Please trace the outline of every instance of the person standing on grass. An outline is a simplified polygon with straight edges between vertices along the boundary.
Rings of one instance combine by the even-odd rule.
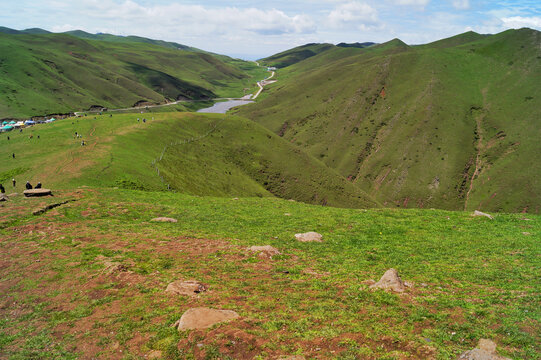
[[[41,189],[42,187],[42,186],[41,182],[38,182],[35,187],[35,189]]]
[[[16,154],[12,153],[12,158],[15,159],[15,155]]]
[[[0,186],[0,193],[3,194],[5,193],[5,189],[3,185],[1,183]]]
[[[28,190],[32,189],[32,186],[29,182],[28,180],[26,184],[26,189]]]
[[[16,181],[13,177],[12,182],[14,189],[16,186]]]

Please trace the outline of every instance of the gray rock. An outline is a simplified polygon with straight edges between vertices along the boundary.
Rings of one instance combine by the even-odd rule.
[[[299,241],[304,242],[322,242],[322,235],[316,232],[308,232],[306,233],[301,233],[295,234],[295,238]]]
[[[23,194],[24,194],[25,197],[35,197],[48,196],[52,196],[52,191],[49,189],[42,188],[40,189],[32,189],[24,190]]]
[[[238,318],[239,316],[235,311],[229,310],[219,310],[202,307],[197,308],[192,308],[186,311],[178,321],[173,325],[180,331],[184,330],[205,329],[211,327],[216,324],[224,322],[228,322]]]
[[[153,222],[164,222],[177,223],[178,221],[177,219],[165,217],[159,217],[151,220]]]
[[[511,360],[511,359],[499,356],[496,352],[497,345],[492,341],[487,339],[480,339],[477,348],[465,352],[458,357],[457,360]]]
[[[404,292],[405,288],[405,285],[398,273],[396,269],[390,268],[392,269],[387,270],[378,282],[369,287],[373,289],[378,289],[389,290],[397,292]]]
[[[249,251],[256,252],[265,257],[271,257],[275,255],[280,255],[281,253],[279,250],[269,245],[264,245],[266,246],[252,246],[248,248]]]
[[[481,212],[482,211],[475,210],[473,214],[472,215],[472,216],[479,217],[479,216],[486,217],[492,220],[493,218],[494,220],[493,216],[492,216],[489,214]]]
[[[189,280],[185,281],[181,280],[177,280],[169,284],[168,285],[165,291],[172,294],[177,295],[183,295],[194,296],[198,294],[207,290],[207,286],[203,284],[193,280]]]

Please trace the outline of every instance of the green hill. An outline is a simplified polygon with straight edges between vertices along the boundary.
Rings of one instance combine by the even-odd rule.
[[[65,34],[0,34],[0,118],[17,118],[74,111],[87,109],[94,105],[117,108],[131,106],[140,102],[160,103],[180,99],[204,99],[218,97],[242,96],[245,88],[252,88],[264,72],[252,63],[179,47],[170,43],[153,41],[141,38],[108,36],[118,40],[100,40],[97,34],[98,40],[84,39]]]
[[[84,184],[99,187],[111,187],[118,186],[132,189],[165,190],[168,186],[173,190],[192,195],[280,197],[310,203],[342,207],[365,208],[379,205],[356,186],[334,171],[260,125],[242,118],[220,115],[180,113],[151,113],[143,114],[102,115],[62,120],[49,124],[39,124],[20,133],[14,132],[0,135],[0,157],[8,160],[13,152],[17,156],[4,164],[1,183],[15,176],[54,187],[72,187]],[[80,146],[81,140],[73,138],[75,133],[82,134],[88,146]],[[136,121],[137,117],[149,119],[146,123]]]
[[[528,29],[520,29],[489,36],[468,33],[427,45],[410,47],[397,39],[387,43],[344,53],[344,49],[332,49],[297,63],[277,73],[278,82],[270,86],[260,102],[240,109],[238,113],[252,119],[300,147],[346,177],[387,206],[414,207],[436,207],[448,209],[477,209],[539,212],[541,205],[541,165],[533,160],[541,153],[539,122],[541,111],[539,107],[541,68],[540,32]]]

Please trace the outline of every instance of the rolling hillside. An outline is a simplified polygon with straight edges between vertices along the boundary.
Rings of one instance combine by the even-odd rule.
[[[160,103],[180,99],[202,99],[244,95],[243,89],[252,87],[265,71],[250,63],[187,48],[177,48],[175,44],[134,37],[115,37],[111,35],[89,35],[90,39],[83,39],[80,31],[78,38],[67,34],[41,34],[22,32],[7,34],[0,31],[0,118],[18,118],[88,109],[94,105],[106,107],[126,107],[143,102]]]
[[[240,109],[238,113],[258,122],[306,151],[346,177],[387,206],[412,207],[436,207],[448,209],[475,209],[540,212],[541,203],[541,165],[534,160],[541,152],[541,106],[541,47],[541,32],[523,28],[490,36],[468,33],[422,46],[409,46],[397,39],[364,49],[329,49],[277,72],[278,82],[269,87],[266,96],[259,103]]]
[[[320,162],[258,124],[243,118],[220,115],[185,113],[154,113],[145,115],[133,114],[90,116],[74,119],[68,119],[49,124],[40,124],[25,130],[21,133],[15,132],[0,135],[0,158],[11,160],[4,163],[0,177],[0,183],[4,183],[13,177],[43,183],[55,188],[70,188],[82,183],[97,187],[118,187],[130,189],[157,190],[166,190],[168,185],[172,190],[187,194],[202,196],[240,196],[267,197],[274,196],[316,204],[340,207],[364,208],[380,206],[358,187]],[[80,146],[81,140],[73,138],[75,132],[82,135],[88,145]],[[146,123],[136,120],[139,115],[149,119]],[[163,152],[162,159],[153,165]],[[17,154],[15,159],[10,158],[12,153]]]

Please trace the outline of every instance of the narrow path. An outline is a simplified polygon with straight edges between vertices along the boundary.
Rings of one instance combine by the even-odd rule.
[[[257,84],[259,87],[259,89],[257,93],[252,98],[252,99],[256,99],[262,91],[264,86],[268,84],[266,82],[272,78],[275,74],[275,72],[273,71],[270,76],[259,82],[257,82]]]
[[[256,99],[262,91],[266,81],[270,80],[275,74],[274,70],[270,76],[262,80],[257,82],[259,89],[255,96],[248,95],[238,98],[216,98],[204,100],[179,100],[172,102],[164,104],[148,105],[131,107],[114,109],[108,109],[107,112],[127,111],[134,110],[143,110],[149,108],[155,108],[168,106],[175,105],[180,103],[197,102],[211,101],[232,100],[239,100]],[[85,113],[96,113],[101,111],[84,111],[74,112],[75,116],[78,116]],[[260,64],[256,61],[254,61],[258,67]]]

